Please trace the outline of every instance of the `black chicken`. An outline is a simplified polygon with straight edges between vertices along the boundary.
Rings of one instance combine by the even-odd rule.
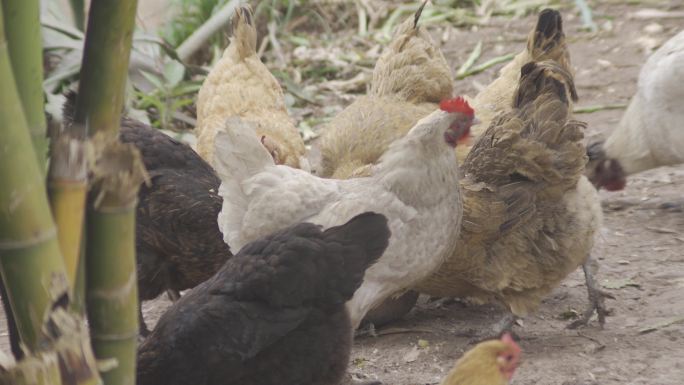
[[[347,367],[351,345],[352,329],[345,303],[362,283],[365,270],[381,256],[387,246],[390,232],[384,215],[367,212],[340,226],[321,231],[320,227],[309,223],[297,224],[248,244],[226,263],[215,276],[192,290],[175,303],[160,319],[155,329],[138,349],[137,385],[209,384],[234,385],[334,385],[340,382]]]
[[[158,130],[124,116],[121,120],[120,141],[135,145],[141,152],[144,164],[150,177],[150,183],[142,185],[139,192],[136,216],[136,238],[137,276],[140,302],[153,299],[166,290],[170,291],[172,298],[177,299],[179,291],[194,287],[212,276],[232,254],[218,227],[217,218],[222,206],[222,199],[218,194],[220,180],[211,167],[187,145],[171,138]],[[67,124],[72,120],[76,94],[70,92],[63,109],[63,121]],[[149,333],[140,310],[141,334],[145,335]]]

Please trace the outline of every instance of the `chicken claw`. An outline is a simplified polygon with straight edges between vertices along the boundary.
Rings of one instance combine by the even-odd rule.
[[[578,328],[580,326],[586,326],[596,310],[600,327],[603,328],[605,321],[605,317],[609,313],[605,306],[604,299],[606,298],[615,299],[615,297],[599,288],[594,276],[598,269],[598,265],[591,255],[590,255],[582,266],[584,272],[590,305],[586,309],[581,318],[571,323],[567,328],[572,329]]]

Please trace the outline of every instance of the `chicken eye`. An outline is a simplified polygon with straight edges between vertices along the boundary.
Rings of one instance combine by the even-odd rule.
[[[509,354],[505,356],[505,358],[507,362],[511,362],[513,359],[513,355]]]

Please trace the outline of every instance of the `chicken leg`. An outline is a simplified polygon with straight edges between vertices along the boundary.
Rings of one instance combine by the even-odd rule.
[[[570,329],[574,329],[580,326],[586,326],[596,310],[600,327],[602,328],[605,323],[605,318],[608,312],[605,306],[604,299],[607,298],[615,299],[615,297],[605,291],[601,290],[594,277],[598,269],[598,264],[590,254],[582,266],[584,272],[589,301],[590,303],[581,318],[571,323],[568,327]]]

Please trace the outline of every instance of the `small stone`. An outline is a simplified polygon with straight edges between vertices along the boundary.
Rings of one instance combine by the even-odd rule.
[[[642,29],[648,34],[652,34],[650,35],[658,34],[662,33],[664,31],[664,27],[661,24],[657,23],[652,23],[647,25]]]

